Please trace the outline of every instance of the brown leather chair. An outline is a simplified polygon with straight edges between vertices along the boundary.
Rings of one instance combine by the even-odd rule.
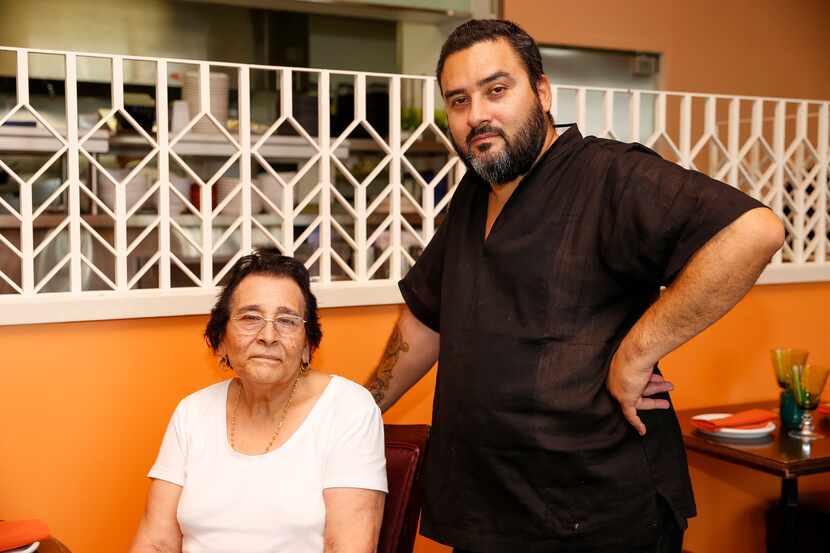
[[[423,499],[423,465],[429,433],[429,425],[385,425],[385,444],[389,493],[386,497],[384,515],[379,538],[378,553],[412,553]]]
[[[71,553],[69,549],[59,540],[53,537],[46,540],[41,542],[39,548],[37,549],[37,553]]]

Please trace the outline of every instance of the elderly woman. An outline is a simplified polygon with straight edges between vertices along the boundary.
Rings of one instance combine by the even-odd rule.
[[[156,462],[148,475],[152,478],[147,507],[130,553],[275,552],[307,553],[375,551],[387,488],[382,419],[369,392],[354,382],[310,369],[310,359],[322,338],[315,299],[310,289],[308,272],[300,262],[271,250],[261,250],[238,260],[212,312],[205,332],[206,342],[236,376],[196,392],[179,403],[169,424]]]

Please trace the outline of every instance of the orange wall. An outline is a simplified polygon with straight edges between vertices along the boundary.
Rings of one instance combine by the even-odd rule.
[[[166,318],[11,327],[0,327],[2,362],[0,389],[0,519],[35,517],[47,519],[56,534],[78,553],[125,551],[143,508],[147,486],[146,473],[155,456],[166,422],[177,401],[189,392],[225,377],[208,353],[200,337],[205,317]],[[663,52],[663,84],[666,89],[816,98],[830,96],[830,57],[826,53],[829,4],[823,1],[750,0],[677,2],[637,0],[584,2],[505,0],[505,12],[544,43]],[[830,361],[827,309],[830,304],[830,284],[759,286],[725,318],[673,355],[665,363],[667,375],[678,386],[673,398],[679,408],[773,398],[777,394],[766,351],[777,344],[792,344],[810,349],[814,360]],[[756,553],[763,548],[763,508],[779,494],[777,479],[693,454],[690,458],[700,516],[692,521],[685,547],[695,553]],[[323,310],[324,342],[314,365],[362,382],[378,358],[399,308],[395,306]],[[388,423],[430,421],[432,373],[385,415]],[[802,479],[802,491],[830,490],[827,477],[813,476]],[[446,553],[448,549],[419,537],[417,553]]]
[[[830,300],[830,283],[758,286],[724,318],[668,357],[665,363],[667,376],[678,386],[672,397],[679,409],[720,404],[777,399],[778,389],[773,377],[768,350],[778,345],[802,345],[811,352],[811,359],[824,364],[830,362],[830,345],[826,315]],[[687,549],[695,553],[756,553],[764,550],[764,512],[770,503],[780,496],[780,480],[771,476],[692,453],[689,459],[699,516],[691,520],[685,543]],[[830,476],[818,475],[800,479],[800,490],[805,497],[830,489]],[[830,506],[825,497],[822,506],[829,511]]]
[[[75,553],[99,553],[127,550],[143,508],[148,484],[146,474],[155,457],[170,414],[181,397],[229,375],[218,368],[201,338],[206,316],[181,317],[0,327],[0,351],[4,352],[0,384],[0,519],[42,518]],[[323,310],[324,342],[313,362],[315,367],[363,382],[379,357],[399,310],[398,306]],[[387,414],[387,420],[398,423],[429,422],[434,381],[432,372]]]
[[[830,99],[830,58],[827,54],[827,30],[830,25],[830,4],[824,0],[705,0],[683,1],[649,0],[593,0],[589,3],[558,0],[504,0],[504,16],[525,28],[539,43],[661,53],[661,88],[668,90],[819,99]]]
[[[100,553],[125,550],[143,509],[147,484],[145,475],[155,456],[168,418],[178,400],[188,393],[224,377],[201,340],[205,317],[164,318],[5,327],[0,328],[0,351],[4,352],[0,393],[0,518],[43,517],[76,553]],[[777,392],[766,350],[781,343],[807,347],[816,360],[830,361],[830,341],[827,334],[827,307],[830,303],[830,284],[757,286],[732,312],[693,341],[671,355],[665,364],[667,376],[676,383],[675,402],[681,408],[773,398]],[[775,478],[692,455],[692,472],[701,515],[692,521],[685,546],[695,553],[728,551],[754,553],[762,549],[763,507],[778,494],[778,482]],[[379,357],[399,306],[323,310],[324,341],[314,363],[320,369],[363,381]],[[387,423],[430,422],[433,376],[432,372],[385,415]],[[802,478],[802,490],[830,489],[824,476]],[[417,553],[445,553],[450,550],[419,537]]]

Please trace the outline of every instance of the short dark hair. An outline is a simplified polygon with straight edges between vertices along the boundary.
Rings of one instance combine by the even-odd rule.
[[[291,257],[282,255],[276,248],[262,248],[240,258],[229,272],[228,280],[211,311],[209,320],[204,332],[205,339],[212,352],[217,352],[225,335],[230,317],[231,301],[234,293],[244,278],[250,275],[265,275],[293,280],[299,287],[303,295],[305,306],[305,328],[310,355],[318,348],[322,338],[322,334],[317,311],[317,301],[310,287],[310,276],[303,263]]]
[[[507,41],[522,61],[527,72],[530,83],[534,91],[537,84],[544,74],[543,66],[540,52],[536,43],[530,35],[515,23],[505,20],[483,19],[474,19],[457,26],[447,39],[442,47],[436,69],[436,75],[440,88],[441,84],[441,76],[446,59],[450,55],[484,41],[494,41],[502,38]]]

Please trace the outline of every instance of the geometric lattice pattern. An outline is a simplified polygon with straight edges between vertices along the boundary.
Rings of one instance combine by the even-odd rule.
[[[78,54],[0,47],[17,56],[16,96],[11,109],[0,113],[0,141],[10,132],[7,123],[24,115],[37,123],[35,134],[49,143],[43,163],[23,174],[11,163],[13,148],[0,148],[0,170],[13,193],[0,196],[0,324],[206,312],[234,261],[257,246],[273,246],[306,262],[322,305],[356,305],[399,301],[395,285],[433,235],[465,170],[440,123],[435,78],[83,53],[111,66],[111,102],[92,126],[79,125]],[[828,168],[830,161],[828,102],[563,86],[555,86],[552,112],[558,123],[576,122],[584,134],[641,142],[682,166],[701,171],[738,188],[770,206],[786,222],[787,241],[764,275],[767,282],[830,279],[830,210],[828,206]],[[30,55],[58,55],[65,66],[65,109],[58,115],[41,113],[29,93]],[[156,77],[153,126],[139,121],[125,102],[125,63],[152,64]],[[198,102],[181,128],[171,129],[171,76],[177,67],[187,67],[198,83]],[[270,78],[273,113],[264,125],[255,110],[253,79]],[[235,97],[229,100],[233,121],[219,116],[213,101],[219,93],[213,84],[218,74],[226,75]],[[60,165],[62,178],[45,197],[37,191],[44,175]],[[108,134],[108,125],[116,119],[130,137]]]
[[[787,240],[761,278],[761,282],[786,282],[830,280],[830,210],[828,204],[828,167],[830,163],[828,102],[749,97],[555,86],[553,117],[576,121],[584,133],[626,141],[640,142],[684,167],[700,171],[739,189],[769,206],[785,223]]]

